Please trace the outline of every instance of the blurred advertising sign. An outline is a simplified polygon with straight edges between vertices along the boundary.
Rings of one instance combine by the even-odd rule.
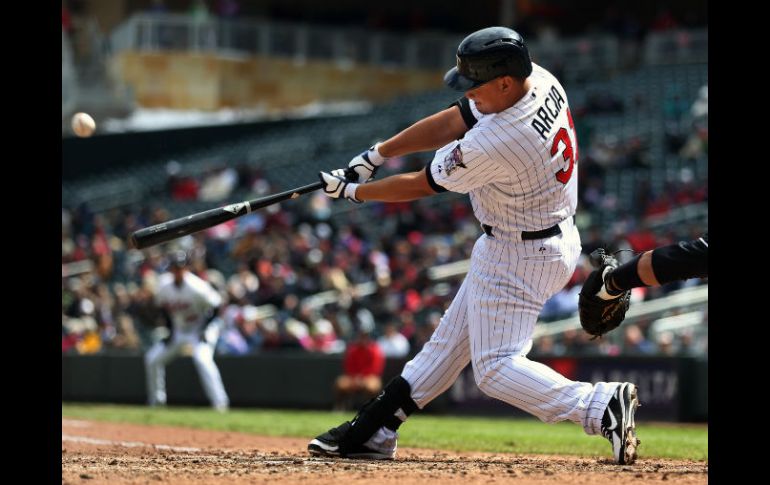
[[[680,373],[682,359],[674,358],[647,358],[560,357],[533,359],[550,367],[571,380],[590,382],[634,382],[638,387],[640,401],[642,405],[636,417],[640,421],[648,420],[675,421],[680,417],[682,391]],[[449,391],[449,412],[459,414],[480,414],[528,416],[526,412],[484,394],[476,384],[470,364],[465,368]]]

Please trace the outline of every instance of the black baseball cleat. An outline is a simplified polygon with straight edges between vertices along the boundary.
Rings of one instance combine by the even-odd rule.
[[[308,446],[308,452],[312,455],[316,456],[379,460],[392,460],[395,456],[395,452],[389,453],[381,452],[362,445],[354,445],[351,447],[346,447],[342,445],[342,441],[351,426],[351,421],[346,421],[340,426],[333,428],[311,440]]]
[[[619,386],[610,401],[602,419],[601,432],[612,444],[614,459],[619,464],[632,464],[637,459],[637,448],[640,442],[636,435],[634,419],[634,414],[639,404],[636,385],[629,383],[624,383]]]

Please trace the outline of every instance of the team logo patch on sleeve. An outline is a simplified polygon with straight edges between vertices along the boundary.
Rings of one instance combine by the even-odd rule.
[[[445,165],[446,175],[449,176],[459,167],[464,168],[468,168],[462,161],[462,151],[459,144],[444,158]]]

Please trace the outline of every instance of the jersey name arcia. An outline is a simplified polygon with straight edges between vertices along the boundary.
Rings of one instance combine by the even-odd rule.
[[[531,125],[540,134],[541,138],[545,141],[561,111],[562,107],[565,103],[565,98],[555,86],[551,86],[550,90],[546,96],[542,107],[537,110],[537,118],[532,120]]]

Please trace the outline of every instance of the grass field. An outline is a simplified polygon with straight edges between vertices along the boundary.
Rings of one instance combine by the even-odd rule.
[[[417,415],[400,429],[399,446],[438,449],[457,452],[474,451],[540,454],[558,454],[584,456],[606,455],[609,445],[603,437],[587,437],[581,427],[571,423],[546,424],[534,419],[489,418]],[[208,408],[170,407],[166,408],[149,408],[145,406],[66,404],[62,404],[62,418],[69,418],[243,432],[268,436],[312,437],[353,417],[354,413],[341,413],[318,411],[274,410],[258,409],[235,409],[222,415]],[[706,460],[708,455],[708,425],[649,424],[637,423],[637,432],[641,441],[640,456],[681,459]]]

